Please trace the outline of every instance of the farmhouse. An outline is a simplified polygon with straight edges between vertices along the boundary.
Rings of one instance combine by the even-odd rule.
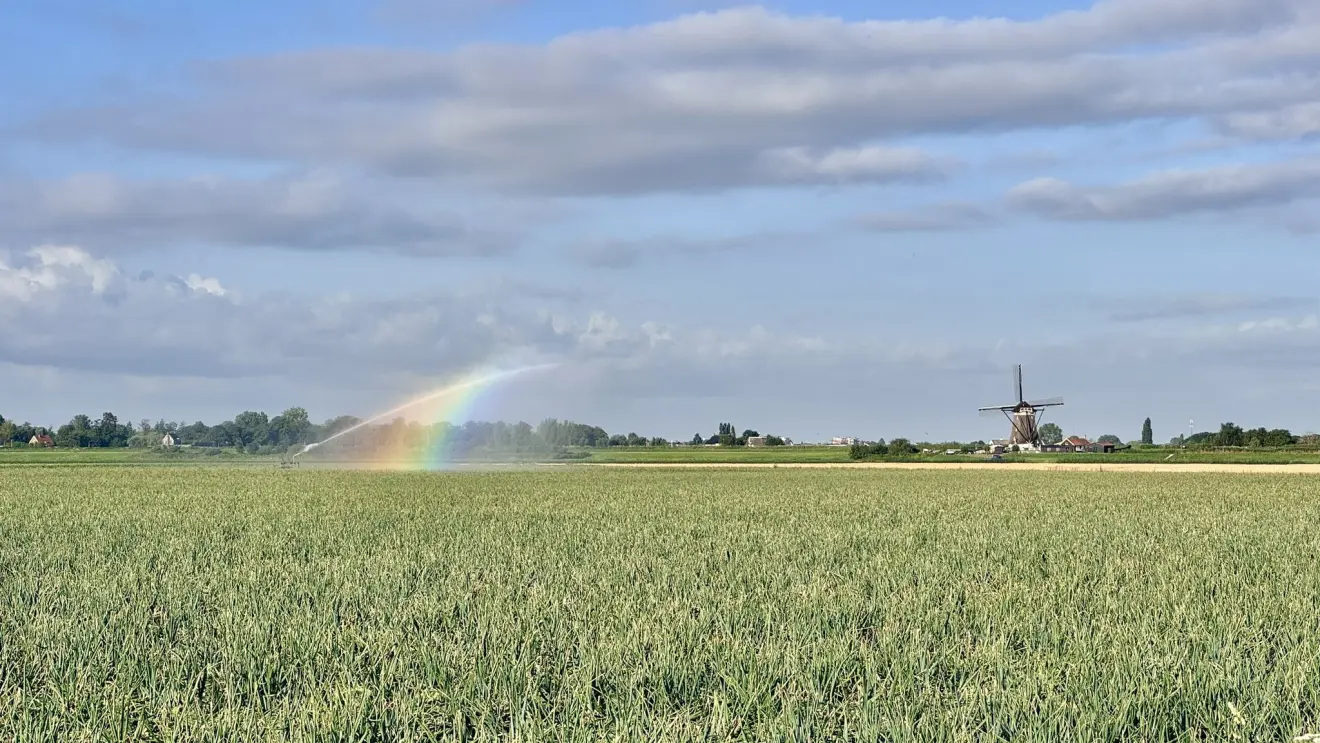
[[[172,448],[176,446],[176,440],[170,433],[166,433],[162,439],[161,443],[162,447],[167,448]]]
[[[29,445],[34,447],[39,446],[47,448],[53,448],[55,445],[52,437],[46,434],[36,434],[28,441]]]
[[[1092,445],[1090,441],[1081,436],[1070,436],[1055,444],[1043,445],[1042,450],[1048,452],[1062,452],[1077,453],[1089,451]]]
[[[764,436],[757,436],[753,437],[748,437],[745,444],[749,447],[763,447],[767,446],[767,441],[768,437]]]

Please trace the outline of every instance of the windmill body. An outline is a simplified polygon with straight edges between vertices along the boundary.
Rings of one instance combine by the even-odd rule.
[[[993,415],[997,412],[1004,414],[1009,420],[1011,427],[1008,443],[1019,447],[1038,448],[1041,443],[1039,429],[1039,418],[1045,408],[1063,406],[1063,398],[1054,398],[1045,400],[1027,401],[1023,393],[1022,368],[1019,364],[1015,371],[1015,387],[1017,402],[1009,405],[990,406],[978,409],[982,415]]]

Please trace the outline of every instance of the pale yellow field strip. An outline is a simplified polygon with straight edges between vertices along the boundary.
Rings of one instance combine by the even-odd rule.
[[[988,463],[925,463],[921,462],[905,463],[890,462],[784,463],[649,462],[645,463],[562,463],[563,466],[577,466],[619,468],[701,468],[756,469],[778,468],[789,469],[894,469],[1020,471],[1099,472],[1282,474],[1320,474],[1320,464],[1223,464],[1201,463],[1178,464],[1162,463]]]

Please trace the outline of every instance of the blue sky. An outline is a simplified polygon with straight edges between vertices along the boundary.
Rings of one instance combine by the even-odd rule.
[[[0,415],[53,424],[80,412],[216,421],[243,410],[306,406],[315,418],[374,412],[476,366],[561,361],[556,371],[492,389],[475,412],[492,418],[575,418],[618,430],[685,438],[724,421],[806,439],[843,435],[989,439],[1003,426],[974,412],[1009,395],[1011,365],[1025,364],[1029,394],[1067,398],[1053,418],[1070,432],[1134,437],[1149,414],[1160,438],[1222,421],[1320,431],[1317,237],[1320,233],[1320,10],[1301,0],[1105,0],[1096,4],[1015,2],[1011,17],[991,2],[734,4],[671,0],[607,3],[471,0],[337,0],[313,3],[42,2],[8,3],[0,36],[0,239],[4,334],[0,339],[0,381],[13,390]]]

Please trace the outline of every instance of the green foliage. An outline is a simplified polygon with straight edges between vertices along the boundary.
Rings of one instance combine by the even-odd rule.
[[[1215,446],[1236,447],[1245,446],[1246,442],[1245,438],[1245,434],[1242,427],[1230,422],[1226,422],[1221,425],[1219,433],[1215,436],[1213,442]]]
[[[1060,443],[1064,439],[1064,434],[1061,428],[1056,424],[1052,422],[1042,424],[1039,428],[1039,432],[1041,440],[1044,444],[1049,444],[1051,445]]]
[[[891,456],[906,456],[918,453],[918,449],[907,438],[896,438],[889,442],[887,453]]]
[[[1289,740],[1320,729],[1320,686],[1313,682],[1320,567],[1306,548],[1320,515],[1320,479],[1265,476],[927,472],[715,471],[456,474],[45,467],[0,480],[0,564],[5,566],[0,628],[0,740],[651,740]]]
[[[1119,437],[1113,434],[1106,434],[1099,437],[1096,441],[1097,443],[1119,445],[1123,443]]]
[[[884,457],[890,453],[890,446],[882,439],[869,444],[860,441],[856,441],[849,447],[849,459],[862,460],[870,458]]]
[[[1154,441],[1154,437],[1151,418],[1147,417],[1143,423],[1141,435],[1141,442],[1145,445],[1153,445]]]

